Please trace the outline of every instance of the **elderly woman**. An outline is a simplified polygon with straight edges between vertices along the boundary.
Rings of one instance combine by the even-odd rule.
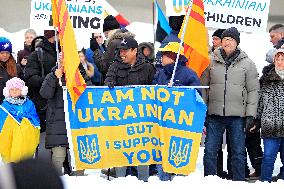
[[[261,128],[261,136],[263,139],[264,153],[262,163],[261,180],[271,182],[274,166],[275,161],[280,147],[282,148],[279,152],[284,153],[284,127],[283,119],[284,113],[284,53],[284,49],[278,49],[275,54],[273,60],[274,64],[271,64],[263,69],[263,74],[260,80],[261,88],[260,93],[260,97],[257,116],[257,126]],[[284,179],[283,173],[279,178]],[[283,155],[280,157],[284,157],[284,154]],[[282,158],[282,162],[284,161]]]
[[[13,77],[17,76],[16,62],[13,56],[11,55],[12,51],[12,45],[9,39],[8,39],[4,37],[0,37],[0,102],[1,104],[4,98],[3,93],[3,89],[5,86],[7,81]]]

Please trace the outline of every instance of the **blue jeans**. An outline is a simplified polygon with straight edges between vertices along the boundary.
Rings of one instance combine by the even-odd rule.
[[[282,153],[281,158],[284,157],[284,138],[275,138],[269,137],[263,139],[264,151],[261,170],[261,181],[266,181],[271,182],[272,180],[272,176],[274,168],[274,164],[277,157],[278,152],[280,147],[283,148],[279,151]],[[282,171],[281,174],[280,172],[281,179],[284,179],[284,175]],[[281,159],[281,162],[283,162],[283,159]]]
[[[157,164],[156,167],[157,167],[158,175],[159,179],[162,181],[166,181],[173,180],[171,178],[171,174],[163,171],[162,165],[161,164]]]
[[[205,141],[204,162],[204,176],[213,175],[217,175],[217,153],[220,147],[223,135],[225,128],[228,132],[229,138],[231,146],[231,153],[232,155],[231,160],[232,172],[234,181],[244,181],[245,179],[246,150],[245,149],[245,133],[244,129],[245,123],[245,118],[240,117],[236,116],[208,116],[208,124],[206,128],[206,132],[207,132]]]

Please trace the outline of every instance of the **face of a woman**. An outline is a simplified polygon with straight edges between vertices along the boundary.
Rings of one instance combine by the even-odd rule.
[[[6,51],[1,51],[0,54],[0,61],[3,62],[7,62],[11,55],[10,52]]]
[[[284,53],[278,53],[275,58],[275,59],[274,63],[277,70],[284,70]]]
[[[85,55],[81,52],[80,51],[79,56],[80,62],[84,63],[86,60]]]
[[[25,38],[25,42],[27,45],[31,45],[32,41],[35,37],[35,35],[30,33],[26,33]]]

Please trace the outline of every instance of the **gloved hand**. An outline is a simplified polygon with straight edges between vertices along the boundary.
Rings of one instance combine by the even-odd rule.
[[[98,43],[95,38],[90,38],[90,48],[93,52],[94,51],[100,48],[99,44]]]
[[[246,132],[252,132],[250,131],[254,126],[254,120],[253,116],[247,116],[245,122],[245,128]]]
[[[255,133],[259,132],[261,127],[261,123],[260,119],[256,119],[255,118],[254,123],[255,128],[250,131],[251,133]]]
[[[114,83],[112,82],[108,82],[107,85],[110,89],[113,89],[114,87]]]

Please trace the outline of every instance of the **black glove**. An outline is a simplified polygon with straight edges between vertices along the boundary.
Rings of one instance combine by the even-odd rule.
[[[254,120],[253,116],[247,116],[245,122],[246,133],[247,132],[251,131],[249,130],[252,129],[254,126]]]
[[[90,48],[93,52],[94,51],[100,48],[100,47],[95,38],[90,38]]]
[[[114,87],[114,83],[112,82],[108,82],[107,85],[110,89],[113,89]]]
[[[256,133],[260,131],[261,126],[261,122],[260,119],[255,119],[254,122],[255,128],[252,130],[251,131],[252,133]]]

